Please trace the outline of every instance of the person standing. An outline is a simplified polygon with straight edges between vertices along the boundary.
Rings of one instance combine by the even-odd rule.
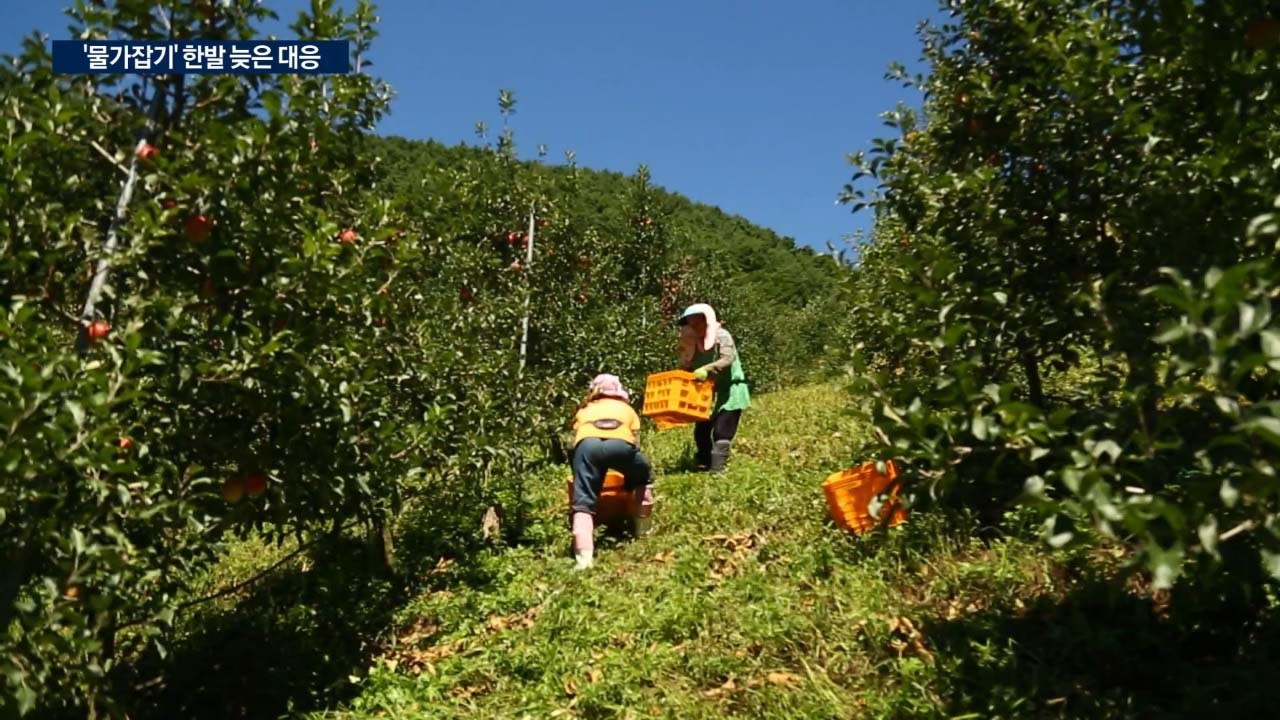
[[[698,380],[710,379],[716,382],[711,416],[708,420],[695,425],[694,435],[696,450],[696,460],[700,469],[708,469],[715,474],[723,472],[727,464],[732,443],[737,431],[742,411],[750,407],[750,395],[746,377],[733,336],[718,321],[714,309],[709,305],[700,303],[689,306],[679,318],[683,337],[681,345],[681,368],[692,372]]]

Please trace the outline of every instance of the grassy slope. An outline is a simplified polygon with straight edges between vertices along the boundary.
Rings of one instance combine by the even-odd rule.
[[[1271,690],[1280,679],[1280,624],[1273,618],[1180,614],[1108,579],[1116,560],[1104,552],[1051,554],[1032,541],[1034,520],[1012,516],[1000,532],[977,532],[966,520],[919,514],[901,528],[868,537],[848,537],[829,526],[819,483],[828,472],[855,462],[866,431],[829,404],[839,388],[815,386],[765,395],[745,418],[730,472],[721,479],[683,473],[690,435],[680,431],[649,435],[645,443],[660,472],[655,535],[630,543],[602,543],[596,568],[585,574],[571,572],[564,521],[564,468],[531,479],[531,516],[518,546],[483,549],[465,563],[440,562],[432,540],[450,519],[474,533],[473,520],[441,508],[405,515],[397,553],[416,590],[406,594],[380,577],[356,538],[293,559],[264,579],[183,614],[175,641],[164,656],[144,658],[136,677],[141,718],[542,718],[1080,718],[1267,717],[1275,714]],[[276,562],[288,551],[251,539],[237,545],[202,583],[202,592],[229,588]]]
[[[489,554],[472,568],[441,567],[433,587],[400,610],[393,636],[348,708],[315,717],[668,717],[672,718],[880,716],[944,710],[947,703],[927,686],[937,672],[931,654],[901,617],[973,613],[987,608],[991,597],[1040,592],[1048,581],[1048,561],[1024,543],[1002,542],[988,548],[919,520],[876,540],[847,538],[828,525],[820,485],[825,474],[850,462],[844,451],[860,442],[861,427],[828,406],[837,388],[812,387],[765,396],[745,418],[731,471],[721,479],[670,471],[660,474],[655,534],[636,542],[603,546],[592,572],[572,573],[564,533],[554,531],[562,516],[563,484],[553,477],[541,484],[543,542]],[[678,468],[688,450],[688,432],[673,431],[645,439],[658,468]],[[928,561],[912,548],[931,545]]]

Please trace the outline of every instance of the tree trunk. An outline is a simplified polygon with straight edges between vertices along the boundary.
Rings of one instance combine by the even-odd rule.
[[[394,540],[390,524],[383,516],[374,519],[371,523],[366,536],[366,546],[369,553],[371,562],[380,568],[387,577],[394,577],[398,574],[394,556]]]
[[[24,543],[22,547],[14,550],[6,557],[3,571],[0,575],[0,628],[8,628],[14,617],[14,602],[27,579],[28,565],[30,558],[29,546]]]
[[[1024,348],[1020,354],[1020,360],[1027,382],[1030,402],[1038,407],[1044,407],[1044,398],[1041,377],[1039,372],[1037,359],[1031,350]]]

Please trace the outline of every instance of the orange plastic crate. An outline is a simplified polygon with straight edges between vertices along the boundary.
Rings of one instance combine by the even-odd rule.
[[[678,418],[670,418],[664,415],[659,415],[651,418],[655,426],[658,431],[663,431],[677,427],[686,427],[693,424],[696,421],[688,420],[683,420]]]
[[[714,381],[697,381],[691,372],[674,370],[649,375],[646,382],[642,415],[652,418],[659,430],[663,430],[706,420],[710,418],[714,397]]]
[[[884,492],[898,475],[896,465],[890,460],[886,465],[886,473],[880,473],[876,468],[876,462],[871,462],[830,475],[822,485],[832,517],[838,526],[848,531],[862,533],[874,528],[881,520],[888,518],[888,525],[892,527],[902,524],[906,519],[908,514],[897,499],[898,487],[894,488],[882,508],[878,519],[871,516],[868,508],[873,497]]]
[[[602,489],[597,499],[596,525],[615,525],[627,522],[638,516],[643,497],[641,492],[625,490],[625,478],[621,472],[610,470],[606,474]],[[573,480],[571,476],[566,484],[568,502],[571,508],[573,500]]]

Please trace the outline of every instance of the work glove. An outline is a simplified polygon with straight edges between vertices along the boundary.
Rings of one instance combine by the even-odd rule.
[[[693,372],[694,377],[696,380],[703,381],[708,378],[708,371],[704,366],[703,368],[699,368]]]

